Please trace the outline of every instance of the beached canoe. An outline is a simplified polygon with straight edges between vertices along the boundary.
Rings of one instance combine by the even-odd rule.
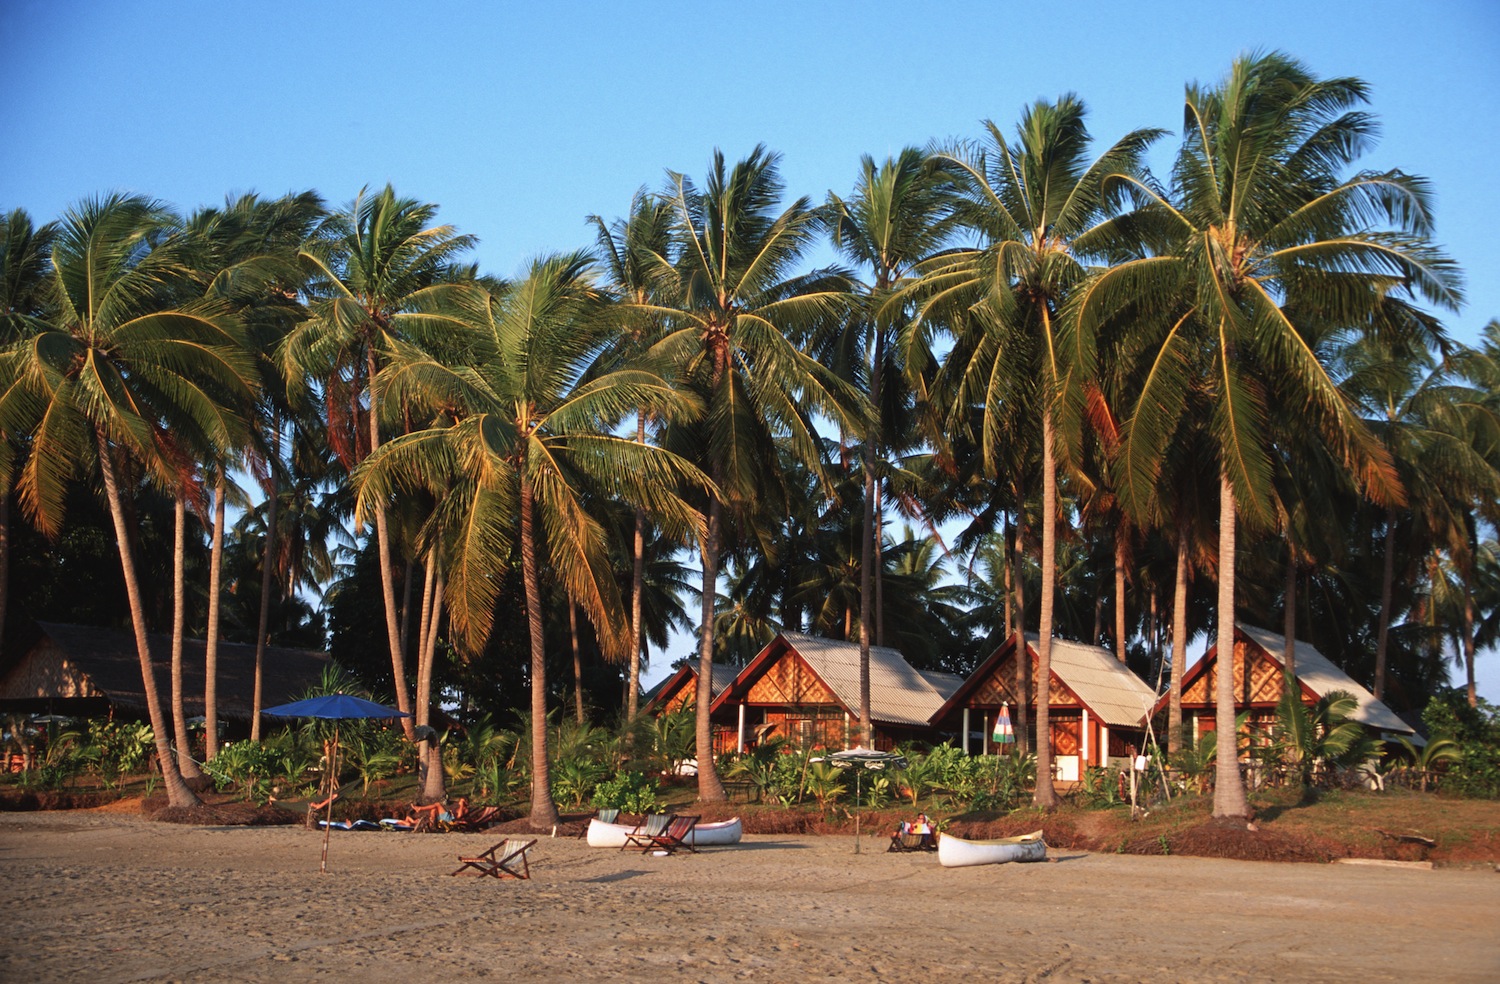
[[[686,842],[695,847],[732,845],[738,843],[742,836],[742,826],[740,818],[736,817],[726,821],[697,824]],[[604,847],[619,848],[624,846],[627,836],[637,829],[634,824],[605,823],[595,818],[590,821],[587,833],[587,843],[592,847]]]
[[[938,859],[942,866],[953,867],[1016,862],[1041,861],[1046,859],[1046,847],[1041,830],[1029,834],[1013,837],[988,840],[971,841],[947,834],[940,835],[938,842]]]

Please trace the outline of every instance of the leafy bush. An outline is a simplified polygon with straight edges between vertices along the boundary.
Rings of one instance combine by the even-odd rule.
[[[611,779],[598,783],[593,792],[592,805],[602,809],[613,808],[625,813],[642,814],[657,812],[660,806],[657,796],[659,789],[657,781],[640,772],[621,772]]]
[[[248,740],[225,744],[215,757],[205,764],[205,770],[220,791],[233,788],[246,799],[263,803],[270,797],[279,769],[279,756],[276,750],[265,744]]]
[[[1459,758],[1441,778],[1439,788],[1442,793],[1472,798],[1500,799],[1500,709],[1481,699],[1476,707],[1469,707],[1464,692],[1454,687],[1434,697],[1424,711],[1423,719],[1432,740],[1447,739],[1457,743]]]
[[[115,782],[121,781],[126,775],[139,770],[153,750],[154,734],[150,726],[140,722],[119,722],[103,719],[91,721],[88,726],[88,738],[81,752],[103,775],[111,773]]]
[[[554,793],[565,805],[576,808],[588,801],[606,770],[602,765],[581,757],[573,757],[559,763],[552,771],[552,784]]]

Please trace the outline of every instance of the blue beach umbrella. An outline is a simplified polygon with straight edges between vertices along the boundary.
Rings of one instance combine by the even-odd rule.
[[[330,694],[287,703],[262,710],[265,715],[284,717],[299,717],[339,721],[347,719],[391,719],[412,716],[408,713],[358,697],[342,694]],[[336,723],[329,758],[329,790],[327,799],[320,872],[326,873],[326,861],[329,835],[332,826],[331,813],[337,781],[338,728]]]

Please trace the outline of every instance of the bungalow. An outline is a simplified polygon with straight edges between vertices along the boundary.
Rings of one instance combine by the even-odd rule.
[[[1145,718],[1156,693],[1104,648],[1054,638],[1051,649],[1051,678],[1048,684],[1049,719],[1055,778],[1061,781],[1078,781],[1087,767],[1106,765],[1127,768],[1130,754],[1143,748]],[[961,733],[964,751],[971,750],[971,727],[978,722],[981,731],[980,748],[988,753],[991,725],[1005,704],[1015,707],[1021,704],[1016,687],[1016,659],[1020,636],[1017,632],[999,647],[962,684],[931,718],[934,728]],[[1034,743],[1037,656],[1034,637],[1027,637],[1025,653],[1031,664],[1031,692],[1025,700]]]
[[[145,692],[133,633],[127,630],[38,622],[29,644],[0,666],[0,713],[50,713],[76,717],[124,716],[145,718],[146,710]],[[263,706],[271,706],[295,699],[319,683],[330,659],[323,653],[267,646],[262,663]],[[220,719],[239,723],[246,734],[252,714],[255,646],[221,641],[218,652],[217,705]],[[185,639],[183,662],[185,712],[191,717],[204,715],[205,641]],[[165,707],[170,695],[170,636],[148,635],[158,690]]]
[[[803,745],[846,750],[860,741],[860,645],[794,633],[780,633],[763,649],[713,702],[714,715],[734,741],[722,749],[743,751],[752,741],[772,735]],[[914,669],[894,648],[870,647],[870,701],[875,747],[885,751],[904,739],[933,740],[930,718],[961,681],[951,674]]]
[[[685,709],[691,710],[696,706],[697,684],[701,660],[688,659],[671,675],[646,692],[641,712],[657,716]],[[721,694],[738,672],[739,668],[715,662],[713,666],[712,690],[715,697]]]
[[[1236,715],[1248,712],[1248,728],[1266,731],[1275,719],[1275,710],[1285,691],[1284,636],[1262,629],[1238,623],[1235,628],[1233,674]],[[1296,677],[1305,703],[1312,704],[1331,691],[1343,691],[1355,696],[1359,706],[1351,717],[1382,737],[1416,737],[1416,731],[1366,689],[1341,670],[1309,642],[1295,640]],[[1215,730],[1217,646],[1213,646],[1184,672],[1182,701],[1184,726],[1190,728],[1194,742],[1203,732]],[[1162,695],[1156,702],[1152,714],[1161,713],[1168,705],[1169,695]]]

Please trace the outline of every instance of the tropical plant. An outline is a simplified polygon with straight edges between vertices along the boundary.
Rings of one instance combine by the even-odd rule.
[[[859,594],[860,696],[861,745],[874,747],[870,702],[869,649],[872,644],[884,645],[884,611],[875,611],[876,583],[883,566],[875,557],[883,542],[880,492],[887,449],[898,444],[899,425],[894,418],[913,402],[909,389],[900,385],[906,378],[895,336],[904,319],[906,305],[897,298],[919,262],[944,244],[954,203],[944,176],[931,167],[917,148],[907,148],[877,167],[872,157],[864,155],[853,194],[846,200],[830,193],[826,208],[831,239],[844,256],[870,272],[860,294],[861,303],[826,347],[844,378],[862,382],[872,412],[863,440],[863,521],[860,528]]]
[[[657,781],[639,772],[621,772],[613,777],[598,783],[594,788],[592,804],[599,809],[616,809],[624,813],[641,815],[657,812],[659,808]]]
[[[278,352],[286,379],[310,378],[322,386],[328,410],[329,445],[349,469],[381,446],[384,407],[376,380],[382,360],[400,347],[408,350],[436,342],[462,327],[460,316],[468,287],[449,276],[455,262],[473,243],[472,237],[459,234],[451,225],[435,225],[436,206],[397,196],[389,184],[374,195],[364,188],[351,203],[326,218],[299,254],[306,278],[308,317],[289,334]],[[379,554],[386,627],[398,710],[412,712],[392,571],[392,549],[385,499],[368,501],[364,515],[373,517]],[[413,718],[402,719],[408,738],[413,735]]]
[[[1328,332],[1369,329],[1388,296],[1411,293],[1448,308],[1459,300],[1455,266],[1424,239],[1432,224],[1425,181],[1400,172],[1341,174],[1369,144],[1375,121],[1353,107],[1366,100],[1367,86],[1355,78],[1319,79],[1284,54],[1242,56],[1217,87],[1187,87],[1184,135],[1168,192],[1139,177],[1120,175],[1111,187],[1136,197],[1140,205],[1109,231],[1135,236],[1143,255],[1105,271],[1081,297],[1080,338],[1096,320],[1128,312],[1150,366],[1134,402],[1123,442],[1119,494],[1133,515],[1150,515],[1149,502],[1168,449],[1181,429],[1183,406],[1201,368],[1212,406],[1210,432],[1220,460],[1218,651],[1231,652],[1234,626],[1236,525],[1268,526],[1273,518],[1268,406],[1300,405],[1296,426],[1318,436],[1367,497],[1378,503],[1401,502],[1402,494],[1388,457],[1341,394],[1318,350]],[[1245,817],[1249,810],[1236,760],[1218,757],[1214,815]],[[1228,733],[1234,718],[1231,674],[1218,675],[1217,730]]]
[[[395,438],[377,451],[356,471],[361,517],[400,490],[435,492],[442,498],[423,535],[443,552],[452,629],[461,646],[471,651],[487,640],[498,603],[498,573],[512,564],[512,546],[519,546],[531,656],[532,825],[543,830],[559,822],[551,792],[547,748],[547,680],[540,567],[542,559],[589,618],[606,653],[621,654],[626,642],[618,590],[609,561],[605,530],[587,507],[586,497],[603,490],[644,505],[660,523],[679,530],[694,530],[698,517],[674,491],[684,482],[705,484],[700,472],[674,454],[612,435],[610,425],[628,411],[644,407],[667,418],[691,411],[694,405],[649,371],[623,370],[582,378],[613,329],[599,314],[600,297],[584,253],[535,260],[524,279],[502,296],[489,295],[465,328],[462,354],[442,360],[416,347],[399,344],[380,385],[396,402],[436,408],[434,426]]]
[[[19,475],[19,495],[24,510],[44,533],[55,536],[62,529],[67,483],[77,475],[100,475],[117,541],[148,710],[169,803],[186,807],[199,802],[178,769],[152,666],[144,603],[132,545],[135,540],[126,512],[138,468],[172,487],[181,449],[228,447],[238,431],[238,413],[253,393],[255,384],[238,322],[224,304],[204,297],[180,240],[167,235],[177,220],[165,207],[138,196],[116,195],[86,200],[66,213],[52,252],[52,276],[44,330],[24,344],[11,344],[0,358],[0,434],[29,435],[32,450]],[[0,476],[7,487],[13,474],[7,464]]]
[[[1097,229],[1106,215],[1105,180],[1118,173],[1138,173],[1141,155],[1158,131],[1138,129],[1089,162],[1090,141],[1083,102],[1070,93],[1054,103],[1039,101],[1024,112],[1012,144],[994,122],[985,121],[987,141],[982,149],[955,148],[937,154],[935,161],[955,178],[962,198],[956,220],[982,238],[979,247],[942,254],[922,267],[920,320],[946,321],[957,340],[934,387],[947,395],[944,431],[973,427],[985,475],[1000,475],[1003,465],[1002,434],[1021,429],[1039,430],[1041,454],[1041,576],[1037,680],[1049,678],[1056,582],[1057,546],[1059,437],[1077,419],[1083,386],[1094,376],[1095,346],[1087,324],[1065,315],[1064,307],[1086,276],[1086,260],[1108,245]],[[1043,777],[1051,773],[1048,704],[1037,704],[1038,770]],[[1050,809],[1058,802],[1051,782],[1037,783],[1035,804]],[[926,345],[921,333],[912,332],[913,345]]]
[[[826,760],[810,763],[806,771],[805,782],[805,790],[814,797],[820,809],[826,812],[837,799],[849,791],[845,781],[844,770]]]
[[[696,728],[699,798],[707,802],[723,802],[727,797],[712,761],[712,731],[709,717],[714,655],[714,610],[725,527],[725,506],[742,513],[752,503],[782,498],[773,440],[783,440],[796,458],[822,475],[815,412],[850,430],[861,430],[857,396],[830,371],[793,345],[786,332],[809,332],[822,323],[834,323],[848,305],[847,278],[836,272],[791,273],[818,234],[818,215],[805,197],[776,212],[783,192],[778,156],[758,146],[731,169],[716,151],[703,189],[698,189],[685,175],[674,173],[664,198],[670,203],[676,239],[678,279],[668,300],[641,306],[639,312],[667,318],[672,327],[651,351],[673,369],[674,378],[701,398],[705,412],[691,424],[683,422],[667,429],[662,443],[699,463],[720,493],[707,500],[707,526],[700,544],[703,569]]]

